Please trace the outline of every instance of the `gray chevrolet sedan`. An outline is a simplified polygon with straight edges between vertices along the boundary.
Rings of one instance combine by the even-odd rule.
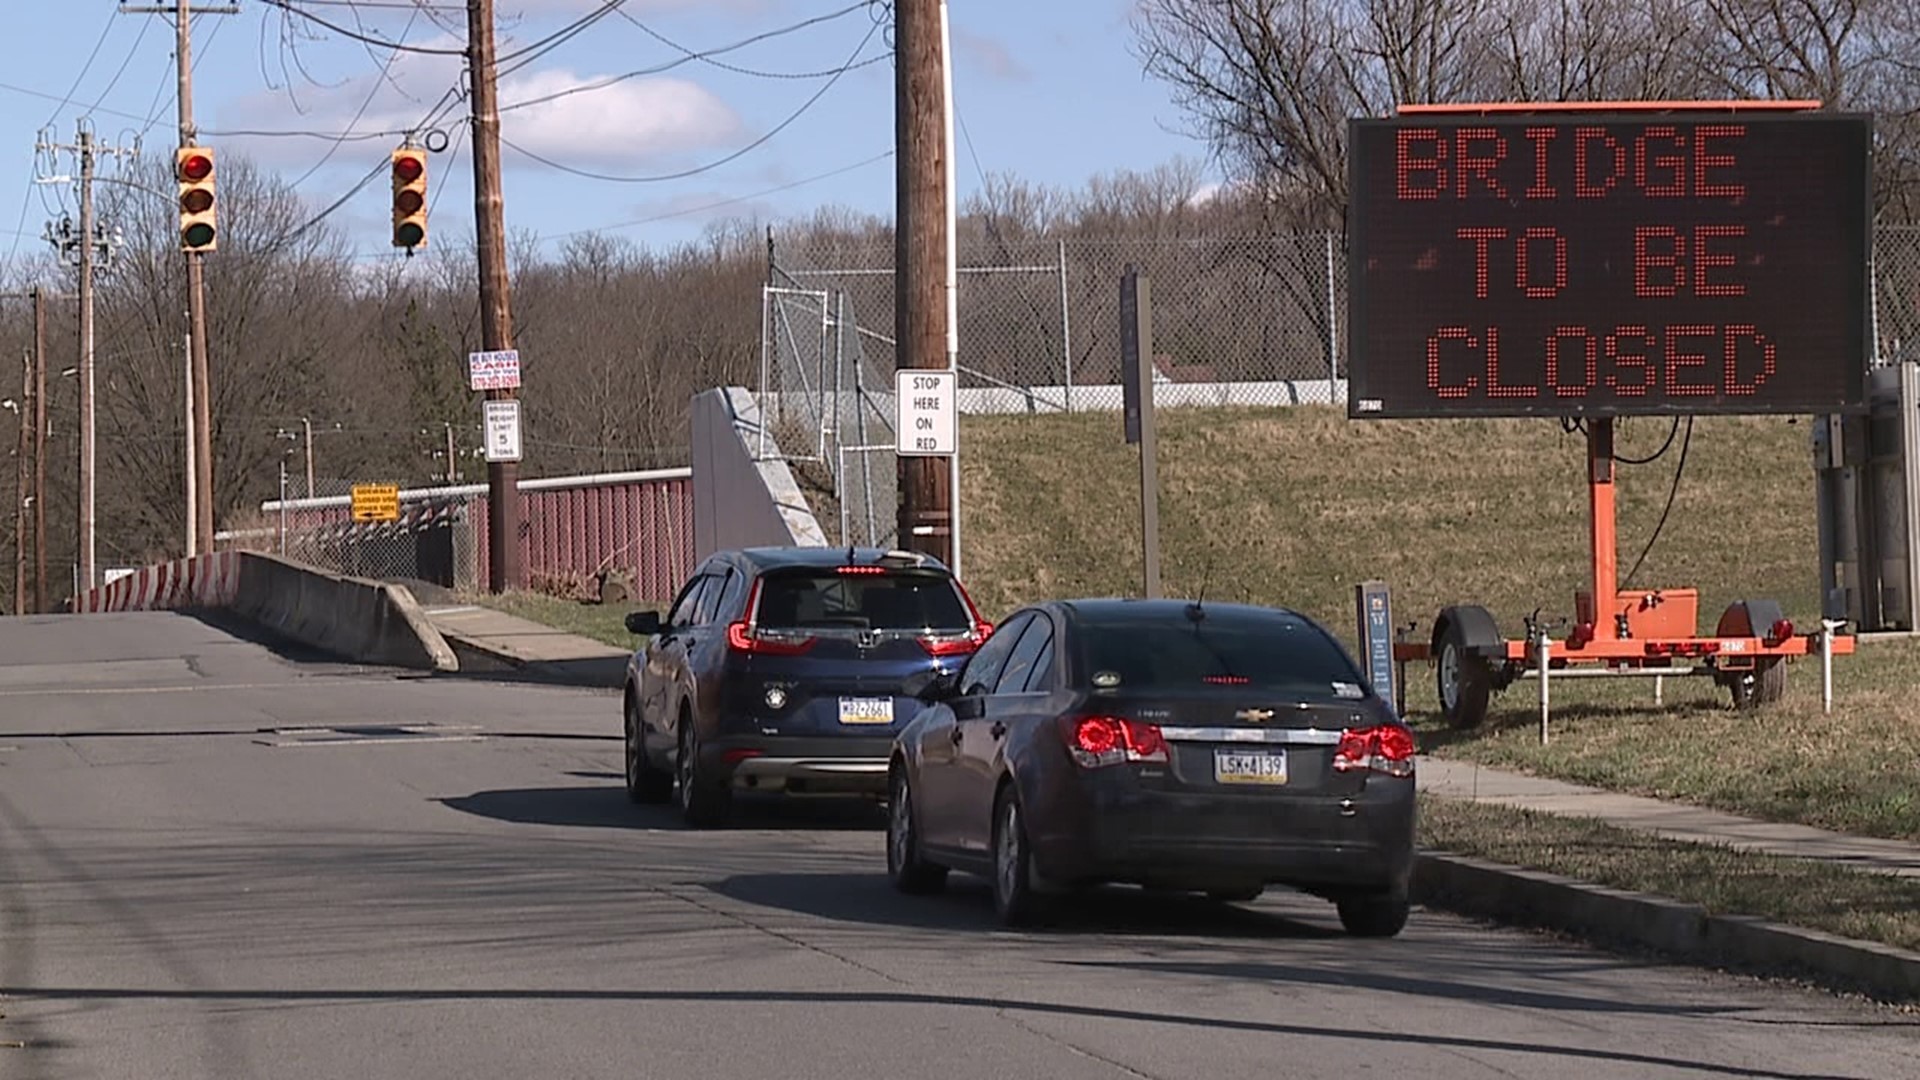
[[[1349,934],[1395,936],[1407,921],[1415,820],[1414,737],[1335,637],[1299,612],[1251,605],[1107,599],[1046,602],[1023,608],[1005,620],[959,672],[931,678],[918,694],[924,705],[894,739],[889,768],[888,870],[895,887],[910,894],[941,889],[951,869],[986,876],[1002,922],[1023,924],[1045,914],[1053,898],[1085,886],[1113,882],[1204,893],[1222,901],[1249,901],[1276,884],[1330,899]]]

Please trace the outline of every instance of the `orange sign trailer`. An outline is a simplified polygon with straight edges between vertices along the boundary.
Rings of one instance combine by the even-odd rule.
[[[1825,706],[1831,708],[1831,656],[1852,654],[1856,639],[1837,632],[1844,624],[1824,619],[1818,631],[1801,632],[1771,599],[1735,601],[1722,612],[1712,635],[1698,634],[1698,591],[1691,587],[1619,589],[1618,581],[1613,417],[1595,416],[1586,418],[1589,518],[1590,590],[1575,593],[1575,618],[1564,640],[1553,640],[1544,626],[1530,617],[1524,639],[1502,639],[1491,614],[1480,605],[1451,605],[1438,613],[1427,642],[1398,640],[1393,649],[1404,713],[1405,664],[1422,659],[1433,663],[1442,712],[1454,728],[1472,728],[1485,718],[1491,693],[1525,677],[1538,680],[1542,741],[1546,741],[1551,680],[1573,676],[1708,676],[1729,689],[1736,707],[1749,708],[1777,700],[1785,689],[1785,664],[1794,657],[1821,656]],[[1801,111],[1819,108],[1818,101],[1739,101],[1733,102],[1511,103],[1468,105],[1403,105],[1400,114],[1590,111]]]

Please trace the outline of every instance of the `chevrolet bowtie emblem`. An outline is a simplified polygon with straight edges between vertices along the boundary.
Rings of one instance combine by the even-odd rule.
[[[1235,713],[1236,719],[1244,720],[1250,722],[1264,722],[1271,719],[1274,715],[1273,710],[1263,709],[1243,709]]]

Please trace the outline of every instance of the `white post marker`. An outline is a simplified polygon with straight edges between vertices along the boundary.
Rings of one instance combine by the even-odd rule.
[[[516,398],[484,401],[484,442],[486,461],[491,462],[520,461],[522,454],[520,403]]]
[[[931,456],[954,455],[957,450],[957,413],[956,374],[949,370],[927,369],[901,369],[896,371],[896,402],[895,425],[897,454],[907,456]]]

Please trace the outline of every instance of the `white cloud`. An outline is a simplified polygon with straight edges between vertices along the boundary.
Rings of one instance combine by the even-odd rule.
[[[582,74],[556,68],[509,74],[499,86],[503,137],[532,152],[571,165],[605,171],[656,169],[674,155],[736,141],[743,124],[727,104],[696,83],[679,78],[637,78],[557,97],[566,91],[605,82],[611,74]],[[407,53],[394,64],[386,79],[369,72],[328,87],[300,89],[297,105],[285,90],[266,91],[222,103],[214,116],[202,120],[215,139],[222,130],[395,132],[414,129],[449,88],[464,83],[458,58]],[[325,152],[325,142],[310,138],[238,136],[221,140],[271,168],[303,170]],[[395,135],[345,142],[332,161],[363,168],[400,142]],[[464,125],[465,104],[457,104],[434,126],[452,136]],[[508,151],[502,159],[507,168],[538,166]]]
[[[720,99],[692,81],[674,78],[649,78],[632,80],[502,112],[502,136],[531,152],[571,164],[614,166],[656,162],[675,153],[711,146],[735,138],[742,127],[738,115]],[[534,101],[600,80],[603,76],[582,76],[558,69],[509,78],[500,87],[502,108],[518,102]]]

